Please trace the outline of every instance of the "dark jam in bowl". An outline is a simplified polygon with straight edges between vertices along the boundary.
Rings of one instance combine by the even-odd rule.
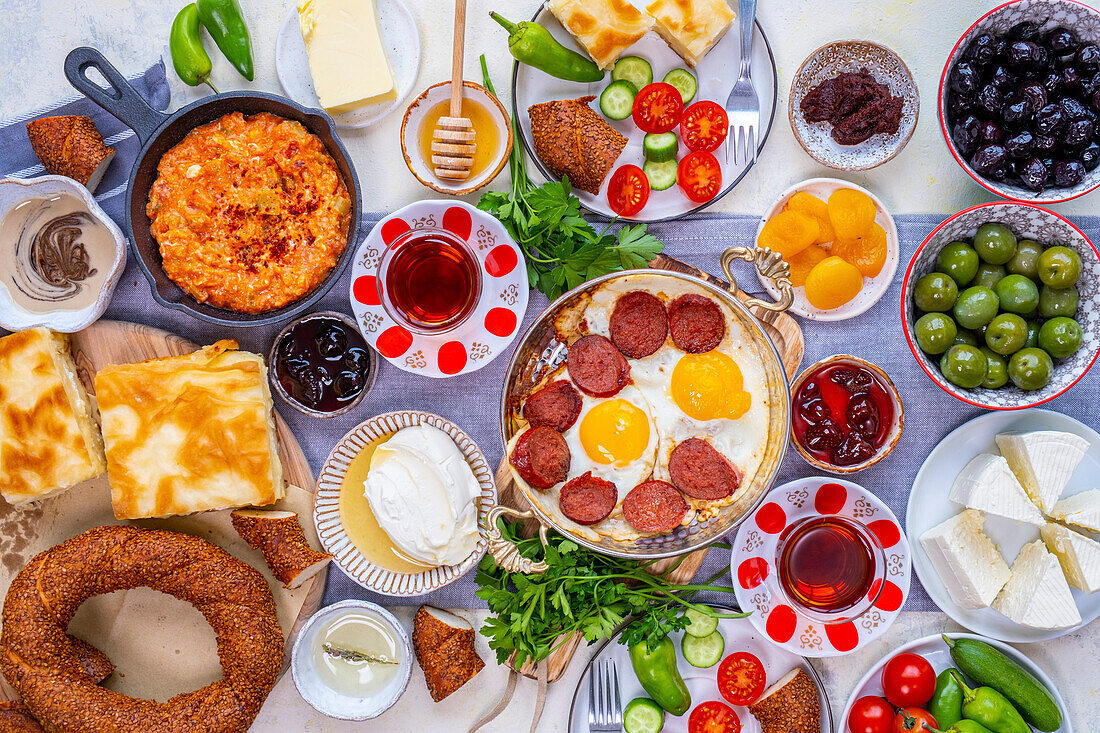
[[[280,337],[275,349],[275,375],[284,392],[293,400],[310,409],[321,412],[334,412],[352,403],[363,391],[369,383],[370,359],[366,344],[358,331],[337,319],[325,317],[304,318]]]
[[[863,463],[875,456],[885,443],[890,433],[894,418],[893,402],[880,378],[871,371],[853,364],[840,363],[827,365],[809,375],[794,395],[792,402],[792,419],[795,438],[808,453],[822,462],[841,467]]]

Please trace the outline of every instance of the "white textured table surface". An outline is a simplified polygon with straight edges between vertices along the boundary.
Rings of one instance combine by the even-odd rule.
[[[896,159],[874,171],[847,177],[875,191],[895,213],[952,212],[991,198],[962,172],[946,150],[936,120],[936,93],[944,59],[961,33],[982,13],[998,4],[995,0],[761,0],[758,16],[777,59],[780,97],[774,127],[759,165],[714,210],[756,215],[789,185],[811,176],[831,175],[803,152],[794,139],[786,119],[786,96],[793,73],[813,48],[840,38],[869,38],[893,48],[906,60],[920,88],[922,112],[914,138]],[[0,0],[0,120],[74,94],[62,72],[63,57],[76,45],[95,45],[126,74],[134,74],[155,62],[165,48],[169,23],[183,0]],[[507,681],[505,670],[491,665],[472,682],[439,705],[431,702],[419,671],[398,705],[376,722],[342,723],[321,717],[299,698],[288,676],[278,684],[253,728],[258,731],[462,731],[494,703]],[[1054,678],[1070,706],[1074,730],[1083,733],[1100,727],[1100,629],[1097,625],[1044,644],[1019,646]],[[341,134],[360,171],[365,208],[386,212],[431,194],[410,175],[402,162],[397,135],[401,115],[395,113],[375,127]],[[884,637],[858,653],[815,665],[824,678],[837,715],[855,683],[871,663],[899,644],[932,633],[958,629],[941,613],[904,613]],[[503,30],[488,18],[489,9],[498,9],[512,19],[528,19],[539,3],[535,0],[469,0],[466,78],[480,82],[475,57],[486,52],[497,89],[506,94],[511,69]],[[416,18],[425,50],[417,90],[449,76],[451,17],[447,0],[404,0]],[[274,71],[274,38],[292,3],[284,0],[240,0],[252,32],[257,80],[249,88],[280,92]],[[540,731],[564,731],[572,693],[582,669],[583,649],[565,677],[551,688]],[[527,731],[535,693],[534,681],[523,680],[511,709],[486,731]],[[1096,213],[1097,193],[1053,208],[1067,214]],[[222,90],[245,86],[218,56],[214,76]],[[198,93],[180,85],[169,70],[173,83],[173,107]],[[398,609],[401,619],[411,620],[411,609]],[[480,624],[484,611],[466,614]],[[481,652],[488,662],[492,656],[482,642]]]

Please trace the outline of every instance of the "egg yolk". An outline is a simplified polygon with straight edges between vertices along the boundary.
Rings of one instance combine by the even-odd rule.
[[[644,411],[624,399],[612,399],[597,404],[582,418],[579,429],[580,442],[589,458],[596,463],[624,466],[640,458],[649,444],[650,428],[648,417]]]
[[[746,413],[751,405],[751,395],[743,389],[743,375],[736,362],[725,353],[713,351],[704,353],[684,355],[677,363],[673,370],[670,385],[670,393],[674,402],[686,415],[701,421],[717,419],[737,419]]]

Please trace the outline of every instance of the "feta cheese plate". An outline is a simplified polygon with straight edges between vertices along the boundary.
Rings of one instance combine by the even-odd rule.
[[[1100,579],[1100,557],[1096,544],[1100,536],[1091,525],[1092,495],[1083,493],[1100,487],[1100,434],[1065,414],[1034,408],[1018,412],[991,412],[967,422],[948,435],[931,452],[915,478],[905,520],[915,570],[934,602],[957,623],[975,632],[1008,642],[1036,642],[1054,638],[1093,622],[1100,614],[1100,592],[1089,593],[1066,584],[1095,588],[1094,576]],[[978,459],[981,455],[1001,456],[1007,441],[995,437],[1007,433],[1031,433],[1051,430],[1071,435],[1064,438],[1065,452],[1082,445],[1084,455],[1071,473],[1067,470],[1076,460],[1066,462],[1054,454],[1042,464],[1064,463],[1063,475],[1052,479],[1056,485],[1065,484],[1060,493],[1061,508],[1055,503],[1042,527],[1035,523],[1032,507],[1022,503],[1020,493],[1023,489],[996,459]],[[972,522],[948,522],[965,510],[982,515]],[[1015,577],[1005,574],[1028,544]],[[987,583],[998,584],[1007,577],[1004,588],[980,587]],[[1058,517],[1084,522],[1085,526],[1054,520]],[[973,509],[951,500],[951,496],[968,502]],[[988,537],[995,549],[980,540],[979,534]],[[937,566],[951,568],[944,577],[937,570]],[[1001,611],[1033,625],[1015,622]],[[958,488],[954,487],[958,476],[965,475]],[[1036,628],[1055,624],[1059,628]]]

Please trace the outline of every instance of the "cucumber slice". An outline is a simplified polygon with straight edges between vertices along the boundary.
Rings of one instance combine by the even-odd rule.
[[[613,120],[622,120],[631,116],[634,99],[637,93],[637,89],[631,82],[624,80],[615,80],[600,94],[600,108],[604,115]]]
[[[678,140],[676,135],[670,131],[665,133],[647,133],[643,139],[643,153],[646,160],[659,163],[674,160],[678,149]]]
[[[694,98],[697,92],[697,81],[693,74],[684,68],[677,68],[668,72],[663,79],[664,82],[669,84],[679,91],[685,106]]]
[[[676,183],[678,162],[674,159],[663,162],[656,162],[647,160],[643,163],[642,170],[646,175],[652,190],[665,190],[672,187]]]
[[[718,663],[722,657],[724,650],[724,639],[718,630],[706,636],[698,637],[685,634],[682,639],[681,648],[685,660],[694,667],[701,668],[708,668]]]
[[[611,73],[612,81],[625,80],[631,82],[638,90],[653,81],[653,74],[651,65],[643,58],[636,56],[626,56],[619,59],[615,64]]]
[[[623,726],[626,733],[659,733],[663,728],[665,711],[650,698],[635,698],[628,703],[623,713]]]
[[[689,625],[684,629],[687,634],[698,637],[705,637],[716,631],[720,620],[715,616],[705,614],[690,607],[684,614],[689,621]]]

